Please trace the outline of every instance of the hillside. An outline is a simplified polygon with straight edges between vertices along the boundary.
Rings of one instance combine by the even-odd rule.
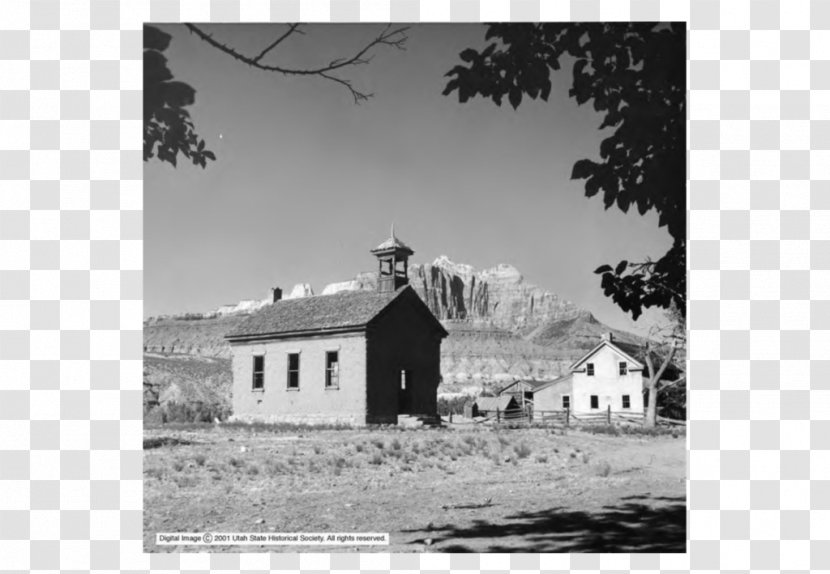
[[[571,362],[595,345],[604,332],[613,332],[616,339],[633,343],[642,342],[638,336],[612,329],[600,322],[589,312],[543,288],[527,283],[517,268],[504,264],[478,272],[469,265],[454,263],[443,255],[430,264],[412,264],[409,268],[410,284],[451,333],[443,343],[441,356],[442,392],[491,388],[517,378],[551,379],[565,373]],[[211,368],[229,370],[217,380],[230,381],[229,363],[230,349],[223,337],[254,311],[270,303],[267,299],[243,301],[233,305],[226,305],[202,315],[150,318],[144,324],[144,351],[156,356],[150,363],[154,380],[161,381],[161,388],[165,389],[176,380],[176,376],[164,377],[162,373],[183,369],[185,373],[177,391],[162,394],[163,400],[186,400],[193,395],[191,382],[198,379],[198,371],[205,366],[197,362],[165,362],[163,358],[171,355],[216,359]],[[327,285],[321,292],[323,296],[346,290],[375,290],[378,276],[372,272],[363,272],[352,279]],[[300,284],[289,292],[288,297],[314,296],[310,285]]]

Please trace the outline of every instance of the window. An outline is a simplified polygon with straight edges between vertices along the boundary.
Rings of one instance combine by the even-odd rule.
[[[622,375],[627,375],[628,370],[627,369],[627,363],[623,361],[619,363],[619,374]]]
[[[630,409],[630,396],[628,395],[623,395],[622,398],[622,408],[625,409]]]
[[[400,375],[400,385],[401,390],[406,390],[407,380],[408,374],[406,370],[401,370]]]
[[[325,387],[335,389],[339,388],[339,368],[338,351],[330,351],[326,353],[326,372]]]
[[[594,364],[592,363],[587,363],[586,368],[586,372],[587,376],[594,376]]]
[[[598,396],[596,395],[591,395],[590,398],[590,403],[591,409],[598,409],[599,407],[598,400]]]
[[[570,409],[570,399],[569,395],[563,395],[562,398],[562,408],[565,409]]]
[[[264,355],[255,355],[253,358],[253,377],[252,386],[253,390],[264,390]]]
[[[299,389],[300,359],[299,353],[288,353],[288,360],[287,387],[289,389]]]

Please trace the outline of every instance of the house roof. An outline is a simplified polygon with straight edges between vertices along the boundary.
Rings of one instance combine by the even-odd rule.
[[[546,385],[554,381],[551,380],[521,379],[512,382],[504,387],[498,391],[498,395],[499,394],[506,392],[513,387],[521,385],[526,385],[532,393],[540,387]],[[515,388],[514,390],[511,392],[515,392]]]
[[[553,386],[570,382],[573,377],[573,373],[569,373],[568,375],[562,376],[554,380],[550,381],[545,381],[544,384],[540,385],[533,390],[534,393]]]
[[[408,285],[391,292],[359,291],[340,292],[335,294],[315,296],[278,301],[261,309],[253,314],[224,337],[230,341],[251,338],[261,338],[308,334],[319,332],[356,330],[365,327],[395,300],[402,297],[419,297]],[[433,317],[434,322],[443,330],[438,321]],[[430,311],[424,304],[425,311]]]
[[[514,408],[516,405],[515,398],[509,395],[503,395],[495,397],[479,397],[476,401],[476,405],[480,411],[486,411],[505,410],[513,404]]]
[[[644,365],[633,356],[639,353],[639,347],[631,344],[614,341],[602,340],[598,344],[570,366],[569,369],[574,372],[579,366],[605,346],[609,347],[613,350],[620,354],[632,363],[634,369],[643,369]]]

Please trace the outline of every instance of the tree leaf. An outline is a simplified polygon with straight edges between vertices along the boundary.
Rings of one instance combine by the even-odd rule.
[[[462,51],[459,55],[461,60],[467,62],[472,62],[478,58],[478,52],[471,48],[469,48]]]
[[[571,179],[586,179],[595,173],[598,166],[596,163],[588,159],[582,159],[575,162],[572,170]]]
[[[514,110],[517,109],[521,102],[522,96],[522,91],[517,87],[513,87],[509,93],[509,101]]]
[[[614,271],[616,275],[620,275],[626,269],[628,265],[628,261],[626,260],[622,260],[624,261],[619,262]]]
[[[597,268],[594,272],[596,274],[600,274],[612,271],[612,267],[609,265],[605,264]]]

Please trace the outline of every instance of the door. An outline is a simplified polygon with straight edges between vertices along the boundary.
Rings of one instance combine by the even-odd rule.
[[[407,370],[400,370],[398,383],[399,387],[398,414],[410,414],[412,400],[411,399],[411,372]]]

